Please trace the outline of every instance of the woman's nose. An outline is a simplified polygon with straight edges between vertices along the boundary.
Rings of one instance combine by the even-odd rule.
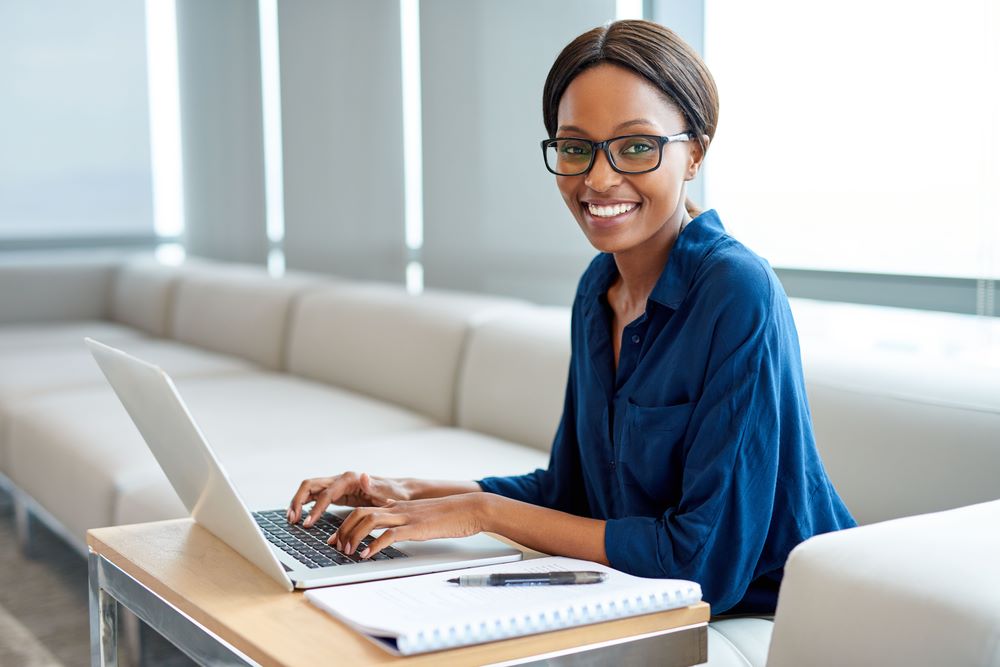
[[[606,191],[620,183],[621,175],[612,168],[604,151],[599,151],[595,157],[595,161],[587,175],[585,183],[589,188],[595,191],[602,192]]]

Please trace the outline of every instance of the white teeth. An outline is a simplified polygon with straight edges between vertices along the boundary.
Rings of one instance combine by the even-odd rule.
[[[637,205],[633,203],[620,203],[608,206],[599,206],[592,204],[588,204],[589,213],[597,217],[613,217],[630,211]]]

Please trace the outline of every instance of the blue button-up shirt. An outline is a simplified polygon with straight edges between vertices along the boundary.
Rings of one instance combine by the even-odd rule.
[[[605,295],[619,273],[612,254],[598,254],[582,276],[572,310],[572,353],[564,409],[547,469],[515,477],[491,477],[479,481],[482,490],[583,516],[606,520],[605,549],[611,566],[639,576],[682,578],[699,582],[714,612],[773,613],[785,561],[793,547],[813,535],[856,525],[830,482],[816,450],[803,377],[796,330],[785,293],[768,263],[727,235],[714,209],[690,221],[678,238],[641,316],[624,328],[617,371],[613,361],[612,312]]]

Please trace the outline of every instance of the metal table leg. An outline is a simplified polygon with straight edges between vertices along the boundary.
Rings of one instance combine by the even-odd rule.
[[[30,512],[26,503],[21,495],[18,494],[13,496],[13,501],[16,539],[22,555],[27,558],[33,558],[32,543],[32,518]]]
[[[100,586],[99,556],[91,552],[88,556],[90,634],[91,646],[91,667],[117,667],[117,621],[118,603],[109,593]]]
[[[92,667],[117,667],[118,642],[117,629],[118,604],[127,609],[173,644],[198,664],[216,666],[253,666],[257,664],[209,630],[167,602],[128,574],[100,555],[90,552],[88,556],[90,592],[89,596]]]

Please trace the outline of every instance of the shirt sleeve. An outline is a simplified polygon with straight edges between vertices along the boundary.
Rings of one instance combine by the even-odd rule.
[[[730,294],[714,319],[712,350],[701,395],[697,400],[684,437],[685,458],[683,464],[680,501],[659,516],[633,516],[608,520],[605,533],[605,550],[612,567],[640,576],[683,578],[699,582],[715,613],[724,611],[741,600],[750,582],[755,578],[774,510],[781,436],[794,440],[804,411],[809,418],[800,383],[782,380],[792,348],[794,332],[776,325],[772,289],[766,281],[750,294]],[[800,368],[797,359],[791,368]]]
[[[575,426],[574,372],[571,360],[563,411],[551,450],[548,468],[517,476],[493,477],[477,480],[482,490],[525,502],[582,516],[588,515],[589,507],[583,491],[581,466]]]

